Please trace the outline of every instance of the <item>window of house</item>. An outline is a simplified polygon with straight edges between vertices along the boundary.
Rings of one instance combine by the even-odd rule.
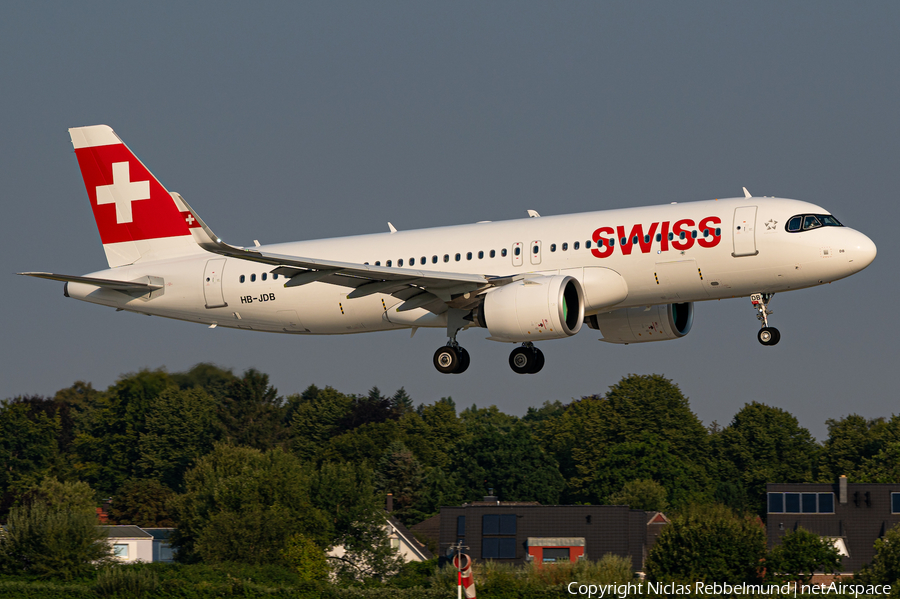
[[[482,538],[482,559],[514,559],[516,556],[516,542],[515,538],[510,538],[495,537],[491,538]]]
[[[900,514],[900,493],[891,493],[891,514]]]
[[[121,558],[129,558],[128,546],[127,544],[113,544],[113,556]]]
[[[391,538],[390,540],[390,544],[391,548],[395,550],[399,549],[400,545],[400,540],[397,538]]]
[[[834,494],[829,492],[823,493],[810,492],[802,493],[768,493],[768,513],[834,514]]]
[[[465,523],[466,517],[463,515],[457,517],[457,537],[465,537]]]
[[[514,559],[516,555],[516,529],[517,519],[515,514],[487,514],[482,517],[482,558],[489,559]]]
[[[483,535],[516,535],[516,524],[517,520],[515,514],[489,514],[483,516]]]
[[[546,563],[551,563],[559,561],[570,561],[570,550],[568,547],[562,548],[557,548],[545,547],[542,551],[542,561]]]

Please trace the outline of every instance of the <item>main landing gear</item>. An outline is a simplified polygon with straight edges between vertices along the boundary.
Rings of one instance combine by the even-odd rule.
[[[467,351],[452,340],[447,345],[436,350],[433,359],[434,365],[439,372],[446,374],[461,374],[470,366],[470,357]]]
[[[780,340],[780,333],[777,328],[768,326],[768,315],[773,314],[768,308],[768,304],[774,294],[762,293],[757,293],[750,296],[751,302],[757,311],[757,317],[762,324],[757,336],[760,343],[767,346],[772,346],[777,344]]]
[[[522,346],[517,348],[512,351],[509,357],[509,363],[512,370],[518,374],[535,374],[543,368],[545,361],[543,353],[530,342],[526,342]]]

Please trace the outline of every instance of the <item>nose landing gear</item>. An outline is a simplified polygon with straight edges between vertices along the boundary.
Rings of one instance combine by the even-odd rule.
[[[518,374],[535,374],[543,368],[545,362],[543,353],[530,342],[526,342],[522,346],[515,349],[510,353],[509,362],[511,369]]]
[[[751,303],[757,311],[757,318],[762,324],[757,336],[760,343],[767,346],[772,346],[777,344],[780,340],[780,333],[777,328],[768,326],[768,315],[774,313],[768,309],[768,304],[771,300],[774,294],[762,293],[758,293],[750,295]]]

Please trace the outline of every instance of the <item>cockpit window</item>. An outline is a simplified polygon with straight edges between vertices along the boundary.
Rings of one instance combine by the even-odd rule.
[[[805,215],[796,215],[790,218],[784,228],[789,232],[795,232],[806,231],[822,227],[835,226],[839,227],[843,226],[834,216],[826,214],[809,214]]]
[[[816,228],[823,226],[818,219],[813,215],[808,215],[804,217],[803,226],[803,230],[808,230]]]

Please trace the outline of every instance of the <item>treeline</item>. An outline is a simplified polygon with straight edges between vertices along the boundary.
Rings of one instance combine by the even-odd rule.
[[[199,467],[204,456],[220,456],[228,447],[281,452],[318,476],[337,471],[380,494],[393,492],[396,517],[410,526],[438,512],[440,506],[479,499],[491,489],[503,500],[550,504],[627,502],[637,508],[678,510],[692,503],[716,502],[763,516],[766,482],[831,482],[844,473],[854,482],[892,482],[900,480],[900,415],[866,420],[856,414],[826,421],[829,437],[820,444],[787,410],[755,402],[741,407],[727,426],[703,426],[674,382],[657,375],[625,377],[605,393],[567,402],[549,401],[517,418],[493,407],[457,409],[451,397],[416,406],[403,388],[387,396],[375,387],[363,396],[311,385],[300,394],[281,396],[264,373],[251,369],[239,376],[210,364],[200,364],[186,372],[142,371],[124,376],[104,391],[80,381],[50,397],[24,396],[0,401],[0,521],[46,478],[87,483],[98,501],[111,498],[111,517],[117,522],[150,526],[173,526],[172,499],[186,492],[189,469]]]

